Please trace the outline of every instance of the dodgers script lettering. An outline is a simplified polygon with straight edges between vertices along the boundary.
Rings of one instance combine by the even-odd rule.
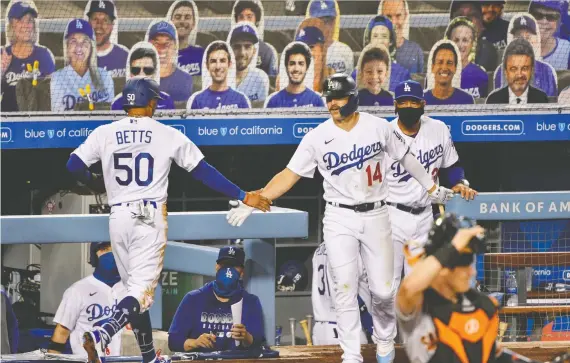
[[[339,175],[346,170],[356,166],[358,169],[362,169],[364,162],[383,152],[383,148],[380,142],[378,142],[362,147],[358,147],[354,144],[351,152],[339,154],[335,152],[328,152],[323,155],[323,161],[326,165],[327,170],[333,170],[331,174],[334,175]]]

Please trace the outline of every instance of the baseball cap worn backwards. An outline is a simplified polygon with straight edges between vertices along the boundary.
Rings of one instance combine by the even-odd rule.
[[[35,17],[39,16],[35,8],[28,3],[24,1],[17,1],[19,2],[14,2],[10,8],[8,15],[9,20],[10,19],[14,19],[12,18],[20,19],[25,15],[29,13]]]
[[[233,246],[225,246],[220,249],[216,263],[219,263],[223,261],[230,262],[234,262],[238,266],[243,266],[245,262],[245,254],[242,248]]]
[[[335,1],[331,0],[326,0],[320,1],[314,0],[310,6],[309,13],[310,17],[320,18],[323,17],[337,17],[336,7]]]
[[[258,43],[259,39],[255,30],[251,25],[247,24],[239,25],[233,30],[231,37],[230,42],[231,43],[238,41],[243,40],[250,41],[254,44]]]
[[[396,86],[395,91],[395,98],[396,100],[404,98],[413,98],[419,100],[424,100],[423,91],[423,87],[417,82],[412,80],[408,80],[402,82]]]
[[[97,12],[101,12],[107,14],[113,21],[115,18],[115,6],[113,2],[108,0],[103,0],[99,1],[93,0],[90,5],[89,11],[87,12],[87,16],[90,17],[93,13]]]
[[[94,36],[93,28],[91,27],[90,23],[85,20],[81,19],[73,19],[68,23],[65,34],[67,39],[71,35],[76,33],[80,33],[84,34],[93,40]]]
[[[161,21],[159,22],[158,22],[152,26],[149,32],[149,39],[153,38],[157,35],[163,34],[168,36],[172,39],[176,39],[176,31],[173,25],[170,23],[166,21]]]
[[[302,42],[310,46],[314,45],[318,43],[324,43],[324,36],[322,32],[319,28],[310,26],[304,28],[300,30],[295,40]]]

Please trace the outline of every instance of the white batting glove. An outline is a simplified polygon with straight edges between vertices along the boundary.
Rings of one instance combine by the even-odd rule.
[[[232,207],[226,216],[226,218],[229,224],[235,227],[240,227],[249,216],[250,216],[254,209],[253,207],[248,206],[240,201],[233,200],[229,202]]]
[[[453,198],[454,194],[455,193],[451,190],[441,186],[437,186],[436,190],[435,190],[430,194],[429,195],[430,199],[437,204],[446,204],[449,200]]]

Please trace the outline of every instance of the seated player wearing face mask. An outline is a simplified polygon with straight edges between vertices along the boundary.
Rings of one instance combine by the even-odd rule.
[[[216,266],[216,279],[199,289],[187,293],[180,304],[173,318],[169,331],[168,343],[170,351],[177,352],[186,352],[190,351],[201,352],[250,349],[261,345],[265,340],[262,308],[258,297],[247,292],[243,288],[240,278],[243,277],[245,256],[244,251],[240,248],[232,246],[227,246],[220,249]],[[232,305],[238,302],[242,299],[242,324],[233,324]]]
[[[64,353],[66,341],[69,337],[72,351],[75,355],[87,356],[82,344],[82,336],[84,332],[100,325],[115,312],[117,304],[127,292],[121,280],[109,241],[104,243],[90,243],[90,258],[89,262],[95,269],[93,274],[78,281],[69,287],[65,292],[54,319],[57,324],[48,348],[49,353]],[[121,334],[116,334],[107,347],[106,355],[121,355]]]

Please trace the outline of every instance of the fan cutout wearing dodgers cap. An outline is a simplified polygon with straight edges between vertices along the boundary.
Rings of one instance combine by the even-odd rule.
[[[235,41],[242,40],[250,41],[254,44],[258,43],[259,40],[256,32],[251,25],[244,24],[235,28],[230,39],[230,43],[234,43]]]

